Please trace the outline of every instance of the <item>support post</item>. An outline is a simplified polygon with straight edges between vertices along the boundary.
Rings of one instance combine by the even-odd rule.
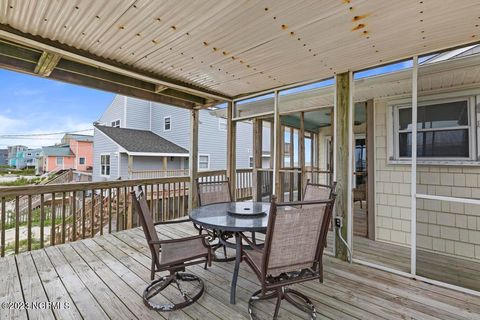
[[[232,193],[233,200],[236,200],[236,122],[233,121],[234,107],[234,102],[228,102],[227,111],[227,176],[230,181],[230,185]]]
[[[281,165],[281,142],[283,139],[281,138],[282,134],[282,128],[280,120],[279,109],[279,96],[278,91],[275,91],[274,96],[274,124],[273,122],[274,130],[274,152],[272,156],[274,157],[273,170],[273,189],[272,194],[279,196],[280,186],[281,181],[280,180],[280,176],[279,172]]]
[[[418,98],[418,88],[417,84],[418,78],[418,56],[413,56],[412,83],[412,127],[411,160],[411,268],[410,272],[414,277],[416,274],[416,237],[417,239],[416,230],[416,213],[417,215],[416,208],[417,180],[417,120]]]
[[[188,206],[189,212],[197,206],[197,190],[196,181],[198,170],[198,146],[199,124],[199,113],[198,109],[191,109],[190,130],[190,148],[189,165],[190,185],[188,202]]]
[[[366,183],[367,197],[367,237],[372,240],[375,240],[375,158],[374,154],[375,146],[375,132],[374,109],[374,101],[371,99],[366,102],[366,119],[367,117],[366,126],[366,134],[367,164]]]
[[[298,155],[300,170],[300,189],[302,190],[298,190],[299,194],[303,193],[305,182],[306,169],[305,166],[305,135],[304,116],[304,112],[300,112],[300,128],[298,137],[299,141],[298,143],[299,147],[299,157]],[[313,169],[312,171],[312,178],[313,176]]]
[[[133,177],[133,156],[129,155],[128,156],[128,174],[130,179],[134,178]]]
[[[253,136],[253,157],[252,180],[252,193],[253,201],[261,201],[262,195],[261,188],[262,184],[261,177],[261,171],[257,170],[262,168],[262,158],[263,124],[263,120],[255,118],[252,122]]]
[[[337,195],[335,207],[335,215],[343,218],[343,226],[339,231],[344,239],[348,240],[349,208],[349,199],[351,199],[352,188],[351,187],[351,172],[352,166],[349,162],[351,151],[351,138],[352,124],[351,120],[350,85],[350,73],[343,73],[336,76],[336,91],[335,108],[336,112],[335,133],[335,137],[336,161],[334,165],[336,169]],[[347,250],[342,241],[338,238],[339,236],[337,232],[335,241],[336,247],[336,256],[343,260],[347,260]]]

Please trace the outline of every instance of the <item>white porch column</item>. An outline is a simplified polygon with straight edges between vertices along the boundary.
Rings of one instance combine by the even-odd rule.
[[[273,124],[274,128],[274,149],[273,147],[274,152],[272,156],[274,157],[273,168],[273,179],[272,194],[277,196],[280,200],[280,195],[277,194],[278,190],[280,190],[280,177],[279,172],[281,165],[281,142],[282,128],[280,120],[279,109],[279,95],[278,91],[274,91],[274,120]]]
[[[233,121],[234,107],[234,102],[230,101],[227,108],[227,172],[227,176],[230,180],[230,184],[233,200],[237,199],[236,198],[236,122]]]
[[[196,181],[198,170],[198,150],[199,118],[199,113],[198,109],[191,109],[190,134],[190,147],[189,166],[190,186],[188,202],[188,208],[189,212],[197,206],[197,190]]]
[[[417,178],[417,129],[418,89],[417,85],[418,77],[418,56],[413,56],[412,83],[412,120],[411,165],[411,274],[416,275],[416,196],[417,190],[416,186]]]

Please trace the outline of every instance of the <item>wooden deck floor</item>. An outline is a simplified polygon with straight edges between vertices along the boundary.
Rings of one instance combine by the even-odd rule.
[[[174,313],[160,313],[149,310],[144,306],[140,296],[149,279],[150,258],[141,229],[134,229],[113,234],[21,254],[0,259],[0,302],[60,302],[52,308],[32,310],[11,310],[0,307],[0,319],[14,318],[27,319],[82,319],[243,319],[248,318],[247,301],[252,292],[258,289],[257,281],[246,265],[242,264],[237,289],[237,305],[229,305],[229,290],[233,263],[215,263],[206,271],[200,266],[192,267],[188,270],[202,277],[206,284],[206,292],[196,304]],[[325,257],[325,280],[323,284],[312,282],[295,287],[309,296],[317,307],[319,319],[480,319],[480,298],[401,277],[359,265],[351,265],[333,258]],[[190,224],[158,226],[162,238],[174,238],[196,233]],[[282,319],[299,319],[303,315],[284,302],[281,312]]]

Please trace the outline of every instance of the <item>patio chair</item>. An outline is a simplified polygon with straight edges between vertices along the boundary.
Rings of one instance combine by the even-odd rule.
[[[319,184],[315,183],[311,183],[309,179],[307,181],[303,195],[303,201],[321,200],[325,199],[329,199],[335,193],[336,183],[335,181],[332,185]]]
[[[204,291],[204,285],[202,280],[198,277],[189,273],[185,273],[185,267],[198,264],[205,264],[205,269],[211,265],[211,251],[205,239],[206,235],[200,235],[176,239],[166,240],[159,240],[155,227],[160,224],[184,222],[189,220],[162,222],[154,223],[148,205],[141,187],[136,191],[132,191],[132,198],[140,219],[141,224],[151,253],[151,280],[153,280],[156,272],[168,271],[170,273],[154,281],[144,290],[143,299],[145,305],[152,309],[163,311],[173,311],[187,306],[193,303],[200,298]],[[163,297],[159,298],[158,294],[164,291],[168,291],[168,300]],[[154,301],[154,297],[163,301]],[[166,289],[170,287],[176,288],[174,290]]]
[[[198,178],[196,179],[197,185],[198,202],[199,206],[203,206],[212,204],[232,202],[233,197],[232,196],[229,180],[228,178],[218,181],[204,181],[200,182]],[[233,234],[229,232],[222,232],[218,230],[208,230],[194,224],[195,227],[201,235],[204,230],[208,235],[210,243],[218,239],[218,243],[212,245],[212,251],[215,253],[215,251],[221,248],[223,249],[224,258],[218,258],[214,253],[214,259],[217,261],[232,261],[236,258],[234,256],[230,257],[227,256],[226,246],[222,243],[233,237]]]
[[[330,199],[283,203],[276,204],[276,197],[272,197],[267,232],[264,246],[262,249],[256,246],[246,237],[242,235],[242,239],[246,241],[253,250],[242,250],[243,258],[255,273],[261,284],[261,289],[255,292],[249,300],[249,312],[253,320],[258,318],[255,313],[255,305],[261,301],[276,298],[274,320],[278,315],[281,302],[284,298],[296,307],[309,313],[313,320],[316,316],[315,307],[307,296],[289,287],[294,284],[317,279],[322,280],[322,257],[334,203],[336,195],[332,194]]]

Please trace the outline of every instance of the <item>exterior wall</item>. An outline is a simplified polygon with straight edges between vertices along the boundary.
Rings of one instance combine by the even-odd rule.
[[[44,166],[46,172],[50,172],[59,169],[70,169],[74,168],[75,162],[75,157],[72,156],[68,157],[63,157],[63,165],[59,166],[58,167],[56,162],[57,158],[56,156],[47,156],[49,157],[44,157],[45,161]]]
[[[8,165],[8,149],[0,149],[0,165]]]
[[[127,97],[126,122],[126,127],[131,129],[146,130],[150,130],[150,102],[134,98]]]
[[[190,132],[190,113],[188,110],[156,103],[152,103],[152,131],[157,134],[189,150]],[[210,155],[210,170],[220,170],[226,168],[227,136],[227,132],[219,129],[219,118],[213,115],[207,110],[201,110],[199,119],[200,123],[199,136],[199,155]],[[237,124],[237,168],[249,168],[249,157],[253,155],[252,144],[253,139],[251,122],[241,122]],[[264,150],[269,151],[269,130],[264,129]],[[164,117],[171,117],[171,131],[164,131]]]
[[[376,234],[377,240],[402,245],[410,245],[410,165],[389,164],[387,148],[388,136],[387,113],[389,109],[385,101],[375,101],[375,128],[376,160],[375,164],[376,190]],[[480,259],[480,206],[457,203],[417,199],[417,248],[462,257]],[[417,165],[417,192],[433,195],[474,198],[480,198],[480,167],[476,166],[442,165]]]
[[[98,121],[99,123],[107,126],[111,126],[112,121],[120,120],[120,126],[125,128],[124,106],[126,97],[120,95],[116,95],[112,102],[105,111],[102,115]]]
[[[138,156],[133,157],[133,170],[163,170],[163,157],[154,157]],[[167,159],[167,170],[172,169],[181,169],[181,162],[182,158],[177,157],[172,159],[170,158]]]
[[[92,181],[97,181],[114,180],[120,177],[118,169],[119,159],[121,156],[118,151],[118,146],[111,140],[97,129],[94,129],[93,162],[93,168]],[[102,154],[110,154],[110,176],[108,177],[101,176],[101,168],[100,163]]]
[[[93,142],[83,141],[77,141],[72,139],[70,142],[70,147],[75,155],[75,161],[74,168],[80,171],[85,171],[93,166]],[[80,164],[80,159],[81,157],[85,158],[85,164]]]

